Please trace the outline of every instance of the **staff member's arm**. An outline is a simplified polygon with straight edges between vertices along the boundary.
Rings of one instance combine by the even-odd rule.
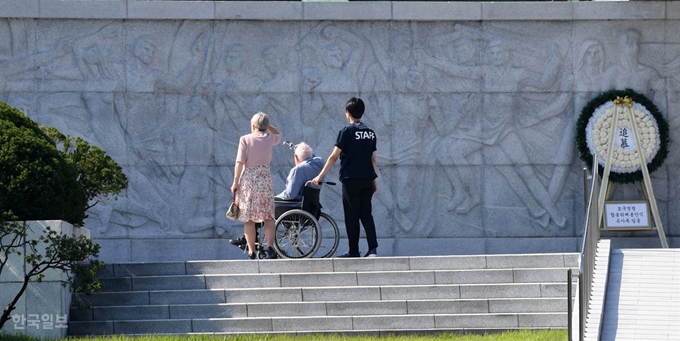
[[[336,146],[334,148],[332,153],[328,158],[323,168],[319,174],[313,179],[311,181],[313,185],[319,185],[320,182],[337,161],[342,151],[341,149]]]
[[[377,160],[376,151],[373,151],[372,156],[372,162],[375,174],[377,175],[378,173],[378,169]],[[377,192],[377,178],[373,180],[373,191],[376,192]]]

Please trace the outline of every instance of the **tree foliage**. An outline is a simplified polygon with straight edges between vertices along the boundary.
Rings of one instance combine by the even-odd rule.
[[[108,199],[110,196],[117,200],[117,194],[128,186],[128,181],[120,166],[100,148],[89,144],[81,138],[63,134],[53,127],[42,127],[43,131],[61,147],[61,152],[67,156],[71,163],[76,169],[78,182],[83,186],[87,200],[90,203],[87,208],[91,208],[103,199]]]
[[[37,124],[26,117],[16,109],[0,102],[0,206],[3,212],[10,211],[22,220],[64,220],[76,225],[82,225],[87,207],[87,200],[83,186],[78,180],[76,170],[62,152],[58,151],[54,142],[38,128]]]
[[[17,109],[0,102],[0,207],[4,211],[10,211],[21,220],[64,220],[77,226],[82,226],[86,217],[86,210],[97,204],[100,200],[115,196],[128,186],[128,181],[120,166],[100,148],[90,144],[81,138],[63,134],[53,127],[40,127]]]
[[[52,269],[64,271],[69,275],[69,282],[73,291],[87,293],[101,289],[101,285],[96,276],[97,271],[105,264],[98,260],[99,246],[89,238],[64,234],[49,229],[36,235],[30,232],[25,221],[36,220],[64,220],[76,226],[83,226],[87,210],[103,199],[114,197],[128,186],[128,181],[120,166],[99,147],[91,145],[81,138],[63,134],[53,127],[41,127],[18,110],[0,101],[0,275],[14,254],[23,257],[25,268],[22,287],[11,302],[6,305],[0,318],[0,329],[11,317],[11,313],[31,281],[41,281],[45,272]]]

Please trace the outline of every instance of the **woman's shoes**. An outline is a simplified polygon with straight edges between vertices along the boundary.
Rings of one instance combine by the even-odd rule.
[[[267,254],[269,259],[276,259],[278,258],[278,254],[270,245],[267,249]]]
[[[268,259],[279,259],[278,254],[271,246],[267,248],[266,253]],[[248,254],[248,259],[252,259],[251,260],[259,258],[256,256],[258,256],[257,252],[253,252]]]

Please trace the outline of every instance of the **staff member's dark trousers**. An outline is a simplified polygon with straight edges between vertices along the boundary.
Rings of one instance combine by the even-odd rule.
[[[372,179],[344,179],[342,187],[342,193],[345,222],[349,245],[349,254],[354,255],[359,254],[360,222],[363,226],[365,232],[369,250],[378,247],[375,225],[372,212],[373,181]]]

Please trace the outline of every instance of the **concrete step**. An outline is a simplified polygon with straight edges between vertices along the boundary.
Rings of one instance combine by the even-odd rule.
[[[558,254],[498,255],[476,255],[401,257],[381,257],[366,259],[362,258],[346,259],[339,258],[319,259],[305,259],[291,260],[287,259],[269,260],[248,260],[198,261],[176,262],[112,264],[99,272],[101,277],[123,277],[228,274],[265,273],[314,273],[337,272],[378,271],[458,270],[469,269],[555,268],[578,267],[578,254],[572,253],[556,253]]]
[[[524,314],[510,313],[488,314],[436,314],[325,316],[236,318],[183,319],[100,321],[82,321],[70,322],[70,335],[151,334],[225,333],[230,334],[246,333],[295,332],[335,332],[358,331],[399,330],[431,330],[443,332],[452,330],[493,329],[562,328],[567,327],[567,317],[566,313],[528,313]]]
[[[549,268],[537,269],[522,268],[518,269],[445,270],[383,271],[361,272],[284,273],[262,273],[219,275],[195,275],[112,277],[101,278],[105,292],[130,291],[183,290],[234,288],[298,287],[383,285],[412,285],[457,284],[505,283],[521,283],[544,282],[558,283],[565,281],[567,268]]]
[[[460,284],[373,286],[313,287],[267,288],[215,289],[105,292],[88,296],[81,295],[80,299],[92,306],[124,306],[178,304],[246,303],[251,302],[297,302],[354,301],[358,299],[365,300],[385,300],[446,299],[505,298],[521,298],[566,297],[567,291],[567,283],[503,283],[499,284]]]
[[[343,316],[368,315],[448,314],[528,313],[555,313],[564,312],[567,304],[566,298],[541,298],[519,299],[511,298],[509,299],[458,299],[412,300],[354,301],[300,302],[244,303],[194,304],[119,306],[104,306],[71,310],[71,321],[104,321],[182,319],[226,318],[294,316]]]

